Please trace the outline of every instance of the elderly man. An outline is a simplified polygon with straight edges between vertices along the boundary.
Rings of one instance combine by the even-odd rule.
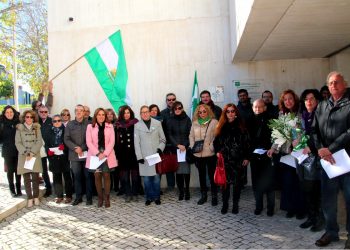
[[[350,93],[346,87],[346,83],[342,74],[336,71],[329,73],[327,78],[327,82],[331,95],[329,99],[324,101],[319,104],[315,114],[312,135],[320,158],[333,164],[336,163],[332,154],[344,148],[349,155],[350,149]],[[321,248],[328,245],[333,241],[339,241],[338,233],[339,229],[337,222],[337,200],[339,189],[343,190],[346,205],[347,215],[346,228],[348,232],[348,238],[345,244],[345,249],[350,249],[350,243],[350,172],[337,177],[330,179],[322,169],[321,183],[322,197],[322,207],[325,218],[326,226],[326,232],[314,243]]]

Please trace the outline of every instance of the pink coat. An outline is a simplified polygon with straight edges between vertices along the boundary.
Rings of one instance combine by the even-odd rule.
[[[107,157],[107,164],[109,168],[113,168],[118,166],[118,164],[115,153],[114,149],[115,139],[115,134],[114,129],[112,124],[106,123],[105,124],[104,134],[105,136],[105,150],[103,154]],[[88,151],[86,163],[86,168],[89,168],[90,164],[90,158],[91,156],[95,156],[99,153],[98,146],[98,126],[96,123],[95,127],[92,127],[92,123],[87,126],[86,137],[86,142],[88,147]]]

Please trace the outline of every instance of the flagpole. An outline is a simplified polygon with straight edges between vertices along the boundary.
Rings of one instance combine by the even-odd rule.
[[[52,78],[49,80],[49,82],[54,80],[55,79],[59,76],[69,68],[77,62],[84,57],[84,54],[81,56],[69,65],[62,70]]]

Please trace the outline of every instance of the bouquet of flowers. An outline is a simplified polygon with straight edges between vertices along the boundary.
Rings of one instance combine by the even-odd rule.
[[[291,144],[294,139],[297,139],[298,135],[298,131],[301,132],[300,128],[301,124],[301,122],[300,118],[293,113],[287,113],[289,114],[284,114],[280,115],[278,119],[271,119],[268,125],[269,127],[272,131],[271,138],[273,143],[277,145],[277,149],[279,150],[285,143]]]

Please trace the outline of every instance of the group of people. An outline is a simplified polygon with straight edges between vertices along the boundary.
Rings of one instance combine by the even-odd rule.
[[[75,119],[71,119],[69,110],[65,109],[60,114],[49,117],[49,108],[40,102],[33,103],[33,110],[24,111],[20,120],[19,113],[9,105],[3,110],[0,126],[0,133],[3,144],[2,154],[7,170],[10,192],[15,196],[21,196],[21,174],[23,178],[29,207],[39,204],[39,173],[43,173],[46,189],[46,196],[51,195],[51,183],[47,173],[48,169],[53,173],[53,184],[57,203],[71,203],[76,206],[83,201],[82,196],[86,193],[86,205],[91,205],[94,188],[98,197],[97,207],[110,207],[110,197],[111,183],[122,190],[126,202],[130,202],[144,189],[146,207],[153,202],[157,205],[161,205],[161,194],[160,185],[161,175],[157,173],[155,165],[150,165],[145,157],[158,153],[162,155],[174,155],[178,150],[192,155],[198,172],[201,196],[197,204],[202,205],[208,201],[207,177],[210,181],[211,206],[217,206],[219,189],[214,180],[217,158],[223,156],[227,184],[221,187],[222,199],[221,213],[226,214],[229,208],[230,190],[232,190],[232,214],[239,214],[239,203],[241,191],[247,180],[246,168],[250,164],[253,190],[255,199],[254,215],[260,215],[264,207],[264,194],[267,198],[266,211],[267,216],[273,216],[275,208],[275,189],[281,188],[281,209],[286,211],[286,217],[307,218],[300,226],[316,232],[326,228],[326,232],[315,244],[321,247],[338,240],[339,227],[337,223],[337,194],[341,188],[344,194],[348,219],[345,226],[350,233],[350,173],[330,179],[320,165],[320,158],[334,164],[333,153],[345,148],[350,154],[350,98],[343,75],[338,72],[331,72],[327,78],[327,85],[319,91],[315,89],[306,89],[299,98],[293,90],[287,89],[281,94],[277,106],[273,105],[273,97],[270,91],[264,91],[260,99],[250,102],[248,91],[244,89],[238,90],[239,105],[230,103],[221,108],[213,103],[210,92],[205,90],[200,93],[201,101],[195,110],[192,121],[184,110],[183,104],[176,100],[176,96],[173,92],[166,95],[166,108],[161,111],[157,105],[143,106],[139,110],[140,120],[136,119],[134,112],[129,106],[121,106],[117,115],[110,109],[97,108],[91,118],[88,107],[81,105],[75,107]],[[281,157],[290,153],[299,143],[300,138],[295,138],[279,147],[271,138],[270,120],[289,113],[299,116],[302,122],[300,128],[309,138],[303,150],[312,160],[308,165],[298,164],[296,169],[279,161]],[[179,162],[176,172],[166,173],[167,185],[171,190],[177,184],[179,201],[190,199],[190,178],[191,168],[189,162]],[[348,237],[345,247],[350,249],[350,241]],[[256,153],[263,149],[267,153]],[[30,168],[26,163],[34,162]],[[95,166],[96,159],[101,165]],[[13,179],[15,175],[16,186]]]

